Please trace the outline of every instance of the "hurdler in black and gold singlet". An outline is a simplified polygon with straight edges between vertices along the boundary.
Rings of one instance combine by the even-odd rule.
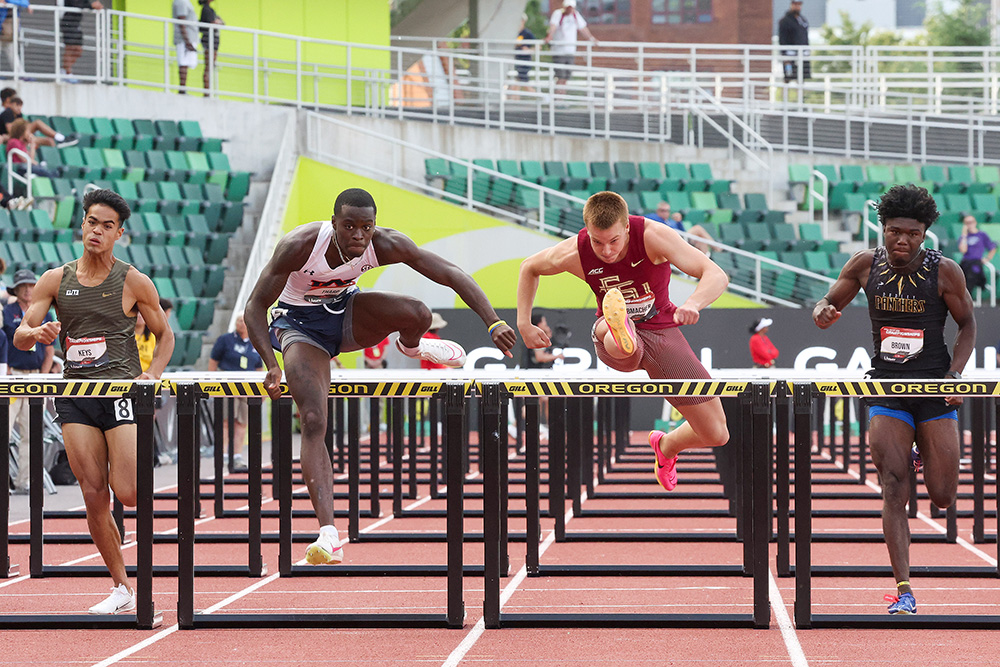
[[[932,378],[943,377],[951,362],[951,357],[944,339],[944,329],[949,310],[939,292],[938,275],[942,253],[932,249],[925,250],[921,266],[909,273],[898,272],[889,265],[885,246],[875,249],[865,290],[868,300],[874,347],[872,365],[875,370]]]
[[[120,260],[115,261],[107,278],[99,285],[90,287],[81,285],[77,278],[77,259],[64,265],[62,278],[56,300],[58,316],[61,323],[60,342],[65,353],[64,377],[78,379],[134,379],[142,373],[134,334],[136,318],[122,312],[122,301],[126,275],[132,266]]]

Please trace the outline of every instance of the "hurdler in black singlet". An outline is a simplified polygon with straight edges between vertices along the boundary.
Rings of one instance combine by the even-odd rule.
[[[919,268],[910,273],[899,273],[889,265],[886,247],[877,247],[875,251],[865,291],[868,299],[874,347],[872,366],[877,371],[930,378],[943,377],[951,363],[950,353],[944,340],[944,328],[949,309],[939,293],[938,282],[939,267],[942,255],[938,250],[928,249]]]
[[[125,279],[131,265],[117,259],[102,284],[90,287],[81,285],[77,279],[77,259],[64,265],[56,303],[59,319],[61,323],[60,342],[65,354],[64,377],[82,379],[134,379],[142,373],[134,334],[136,317],[125,314],[122,309],[122,302]]]

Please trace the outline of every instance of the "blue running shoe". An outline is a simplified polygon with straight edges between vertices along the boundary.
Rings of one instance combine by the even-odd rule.
[[[916,444],[912,444],[911,453],[910,457],[913,468],[916,473],[920,473],[922,470],[922,459]]]
[[[899,614],[917,614],[915,598],[910,591],[899,596],[885,595],[885,600],[893,603],[888,606],[888,613],[892,615]]]

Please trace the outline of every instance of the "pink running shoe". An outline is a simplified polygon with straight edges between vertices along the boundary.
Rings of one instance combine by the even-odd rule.
[[[677,483],[677,474],[676,469],[677,455],[667,458],[660,449],[660,440],[666,435],[663,431],[652,430],[649,435],[649,443],[653,449],[655,457],[654,472],[659,483],[665,490],[670,491],[676,487]]]
[[[634,327],[628,315],[625,300],[619,288],[611,288],[605,294],[602,301],[602,312],[614,340],[620,351],[628,355],[634,354],[636,348],[636,335]]]

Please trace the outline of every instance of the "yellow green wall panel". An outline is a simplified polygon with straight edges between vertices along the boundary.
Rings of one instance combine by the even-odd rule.
[[[280,2],[269,0],[213,0],[213,7],[228,26],[281,33],[290,37],[259,36],[256,45],[257,56],[268,60],[270,72],[267,77],[258,76],[257,92],[287,99],[297,97],[296,36],[387,48],[390,38],[389,3],[369,0],[295,0]],[[347,102],[346,84],[341,80],[327,80],[324,76],[345,77],[349,50],[345,46],[311,43],[302,45],[302,62],[310,65],[303,69],[301,97],[304,101],[343,105]],[[128,18],[124,25],[130,53],[126,58],[126,74],[129,79],[149,82],[153,88],[164,83],[163,62],[157,58],[162,54],[164,37],[162,24],[139,18]],[[220,60],[239,62],[246,70],[224,67],[219,70],[219,89],[244,94],[254,94],[252,64],[255,47],[251,34],[223,33],[220,40]],[[352,48],[349,53],[352,76],[363,76],[372,69],[387,69],[390,63],[388,52],[380,49]],[[171,0],[116,0],[114,7],[135,14],[168,18],[172,5]],[[200,89],[205,55],[199,52],[199,66],[188,74],[188,85]],[[351,91],[355,101],[363,99],[364,84],[358,81]],[[176,66],[170,66],[168,83],[177,84]],[[171,30],[167,36],[167,45],[173,49]],[[200,14],[200,5],[193,0],[196,12]]]

